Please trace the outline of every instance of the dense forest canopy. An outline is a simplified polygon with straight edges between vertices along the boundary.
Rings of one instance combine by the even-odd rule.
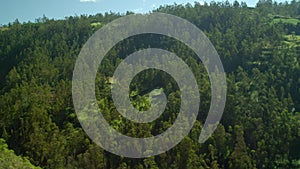
[[[104,25],[124,15],[111,13],[67,17],[63,20],[56,20],[45,17],[38,19],[34,22],[21,23],[17,20],[0,28],[0,162],[0,167],[11,168],[56,168],[130,168],[134,169],[145,168],[188,168],[216,168],[243,169],[300,168],[300,107],[300,1],[293,0],[289,3],[278,3],[271,0],[260,0],[254,9],[243,2],[214,2],[202,4],[195,2],[194,4],[162,6],[153,12],[167,13],[186,19],[201,29],[210,39],[221,57],[227,76],[228,91],[226,105],[222,120],[214,134],[203,144],[198,144],[198,138],[210,104],[210,83],[205,68],[192,51],[182,44],[168,37],[151,34],[145,34],[128,38],[115,46],[105,57],[99,68],[95,88],[98,104],[107,120],[118,131],[128,136],[141,137],[156,135],[163,132],[171,126],[176,118],[180,103],[180,92],[176,83],[172,77],[162,71],[154,70],[143,71],[134,78],[130,86],[132,103],[138,110],[147,110],[150,106],[147,93],[156,88],[161,89],[167,95],[168,101],[165,111],[160,118],[149,124],[138,124],[125,119],[117,112],[110,95],[112,76],[116,68],[126,56],[138,50],[153,47],[158,47],[175,53],[189,65],[197,80],[201,97],[199,115],[189,135],[179,144],[169,151],[155,157],[140,159],[134,159],[117,156],[106,151],[92,142],[83,130],[77,119],[72,100],[72,77],[74,65],[81,48],[91,35]],[[129,11],[126,15],[133,14]]]

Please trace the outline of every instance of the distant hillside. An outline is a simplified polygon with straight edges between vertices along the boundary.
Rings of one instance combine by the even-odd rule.
[[[300,0],[289,3],[277,3],[270,0],[260,0],[256,8],[248,8],[246,3],[213,2],[203,5],[199,3],[183,5],[162,6],[152,12],[163,12],[184,18],[202,30],[211,41],[218,53],[225,69],[227,86],[226,105],[222,119],[214,134],[203,145],[197,142],[211,105],[211,83],[205,67],[189,47],[173,38],[156,34],[144,34],[131,37],[120,42],[109,51],[100,64],[95,81],[95,93],[98,105],[104,117],[113,129],[127,136],[140,138],[153,136],[163,133],[175,123],[182,101],[180,87],[168,73],[153,69],[140,72],[131,80],[129,95],[131,105],[139,111],[148,110],[151,106],[150,101],[157,98],[148,97],[154,94],[161,96],[163,92],[168,100],[165,110],[159,118],[149,123],[136,123],[123,117],[116,108],[111,95],[112,84],[114,83],[113,74],[121,62],[129,55],[137,51],[148,48],[160,48],[175,53],[188,66],[195,76],[201,98],[197,119],[190,133],[175,148],[154,157],[139,159],[121,157],[106,151],[94,144],[82,128],[77,118],[72,99],[72,79],[75,62],[82,47],[93,33],[103,26],[124,15],[111,13],[93,15],[71,16],[61,20],[49,19],[45,17],[38,19],[36,23],[21,23],[17,20],[0,28],[0,137],[6,140],[0,139],[0,168],[33,168],[37,166],[48,169],[159,169],[218,169],[271,169],[276,168],[300,169],[300,44]],[[108,142],[117,145],[118,141],[113,138],[105,138]],[[187,30],[177,30],[188,37],[192,36]],[[145,154],[152,150],[139,149]],[[179,71],[178,75],[187,76]],[[129,11],[126,15],[133,14]]]

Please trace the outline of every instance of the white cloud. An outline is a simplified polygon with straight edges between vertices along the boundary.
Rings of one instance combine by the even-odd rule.
[[[199,1],[200,6],[201,5],[204,5],[206,3],[203,1]]]
[[[97,2],[97,0],[80,0],[80,2]]]
[[[138,9],[134,9],[133,12],[136,13],[142,13],[143,12],[143,8],[136,8]]]

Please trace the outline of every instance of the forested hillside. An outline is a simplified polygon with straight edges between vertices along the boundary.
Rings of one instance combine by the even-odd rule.
[[[254,9],[243,3],[213,2],[205,5],[195,4],[163,6],[154,11],[172,14],[186,19],[201,29],[210,39],[221,57],[227,77],[227,97],[225,110],[220,124],[214,134],[203,144],[198,144],[198,138],[209,108],[211,95],[209,78],[203,65],[185,45],[165,36],[147,34],[131,37],[117,44],[106,56],[100,66],[96,80],[96,94],[99,106],[105,117],[116,130],[129,136],[144,137],[160,134],[172,125],[179,111],[180,101],[180,92],[174,79],[167,74],[157,70],[143,71],[135,77],[130,86],[132,103],[138,110],[147,110],[150,106],[147,93],[157,87],[166,93],[168,101],[165,111],[160,118],[149,124],[136,124],[122,117],[115,108],[110,93],[111,78],[116,68],[126,56],[136,51],[150,47],[158,47],[175,53],[189,65],[197,79],[201,100],[197,121],[188,136],[179,144],[168,152],[151,158],[135,159],[121,157],[110,153],[93,143],[85,133],[77,119],[72,100],[72,78],[75,62],[83,45],[93,33],[104,25],[124,15],[113,13],[98,14],[91,16],[72,16],[59,21],[42,17],[35,22],[21,23],[17,20],[0,28],[0,168],[34,168],[33,166],[49,169],[69,168],[74,169],[122,168],[140,169],[144,168],[183,169],[213,168],[246,169],[300,168],[300,23],[300,1],[293,0],[289,3],[278,3],[271,0],[261,0]],[[12,160],[17,162],[12,165]],[[133,14],[129,12],[125,15]]]

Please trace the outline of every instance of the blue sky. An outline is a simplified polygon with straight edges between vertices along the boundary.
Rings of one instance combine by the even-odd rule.
[[[22,22],[33,21],[37,18],[41,17],[44,15],[50,18],[61,19],[67,16],[71,16],[85,14],[92,14],[108,12],[110,11],[123,13],[127,11],[133,11],[137,13],[143,12],[147,12],[161,5],[178,3],[177,4],[187,3],[189,2],[193,4],[194,0],[122,0],[124,1],[118,0],[2,0],[0,7],[0,24],[6,24],[13,21],[18,18]],[[250,6],[255,6],[258,0],[243,0]],[[212,0],[205,0],[206,2],[210,2]],[[203,2],[202,0],[198,1],[199,2]],[[231,2],[234,0],[228,0]]]

